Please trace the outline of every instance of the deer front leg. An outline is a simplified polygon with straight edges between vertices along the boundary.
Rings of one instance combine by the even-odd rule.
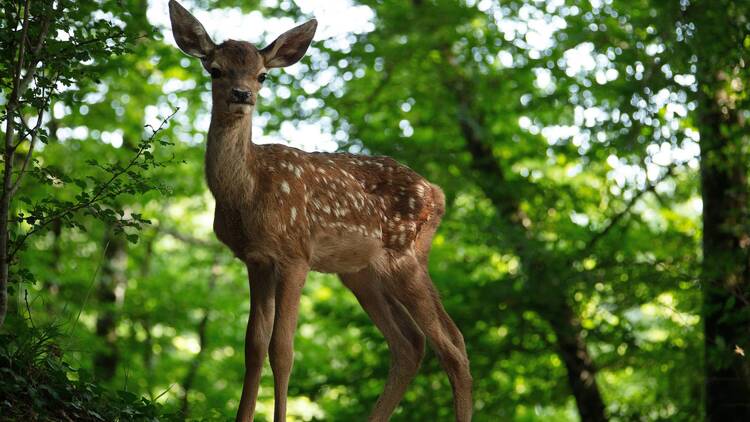
[[[277,282],[274,276],[272,267],[264,266],[248,265],[248,270],[250,282],[251,306],[245,341],[245,372],[242,393],[238,411],[236,421],[248,422],[253,420],[262,368],[267,354],[274,324],[275,290]]]
[[[274,377],[274,389],[275,397],[274,422],[284,422],[286,418],[286,407],[289,379],[293,363],[294,351],[293,344],[297,321],[300,298],[309,266],[305,263],[300,262],[288,266],[280,271],[278,282],[276,288],[276,306],[273,332],[270,347],[270,362]]]

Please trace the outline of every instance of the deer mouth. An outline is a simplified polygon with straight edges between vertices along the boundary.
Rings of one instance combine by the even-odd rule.
[[[229,111],[234,114],[241,114],[239,115],[247,114],[251,114],[254,104],[255,103],[247,102],[229,102]]]

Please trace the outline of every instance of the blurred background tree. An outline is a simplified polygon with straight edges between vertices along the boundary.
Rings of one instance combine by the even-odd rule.
[[[748,60],[750,48],[749,4],[731,1],[592,0],[587,2],[516,0],[241,1],[185,2],[216,39],[239,38],[263,45],[296,22],[315,15],[321,24],[313,46],[301,64],[270,74],[256,112],[255,142],[286,142],[305,149],[391,155],[445,188],[449,210],[436,239],[431,262],[433,276],[447,308],[465,334],[475,380],[475,420],[696,420],[744,420],[750,418],[750,365],[744,354],[750,347],[750,227],[748,223]],[[3,327],[8,344],[20,344],[24,332],[51,325],[61,328],[53,349],[79,371],[68,375],[164,404],[161,418],[223,420],[232,417],[241,389],[244,325],[249,305],[244,269],[211,235],[212,201],[204,186],[202,164],[209,103],[207,74],[173,46],[165,1],[114,0],[101,2],[4,2],[2,31],[3,133],[20,146],[4,155],[5,173],[14,181],[28,152],[31,163],[9,206],[10,292],[8,320]],[[290,391],[290,412],[296,420],[363,420],[381,390],[389,367],[385,343],[351,295],[332,276],[312,274],[303,298]],[[429,355],[393,420],[450,420],[450,386],[435,357]],[[43,78],[14,94],[25,9],[30,11],[28,44],[33,52],[46,21],[44,52],[27,53]],[[261,388],[260,420],[271,419],[273,382],[267,375]],[[37,145],[22,127],[40,121]],[[51,81],[54,73],[67,74],[66,80]],[[21,117],[42,111],[40,120]],[[106,181],[127,167],[112,185]]]

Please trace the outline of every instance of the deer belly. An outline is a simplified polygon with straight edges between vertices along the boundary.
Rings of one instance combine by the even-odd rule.
[[[328,273],[351,273],[360,271],[373,263],[385,253],[380,240],[372,237],[367,237],[357,233],[342,233],[338,234],[323,234],[316,237],[313,241],[311,247],[311,268],[316,271]]]

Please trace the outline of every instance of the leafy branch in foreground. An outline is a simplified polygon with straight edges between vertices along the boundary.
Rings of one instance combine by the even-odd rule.
[[[99,72],[95,68],[96,64],[125,52],[132,43],[119,25],[105,18],[91,18],[91,5],[67,0],[52,2],[0,0],[0,21],[5,23],[0,30],[0,95],[5,100],[0,118],[3,142],[2,161],[3,172],[0,199],[0,327],[4,322],[7,311],[9,270],[14,253],[19,249],[13,246],[9,234],[16,228],[11,214],[16,205],[14,200],[32,163],[38,142],[46,143],[49,133],[44,123],[48,121],[50,102],[74,88],[80,88],[97,82]]]
[[[150,222],[137,213],[128,213],[113,202],[123,194],[141,194],[154,190],[164,192],[166,188],[146,174],[149,170],[167,165],[172,159],[160,161],[156,159],[152,151],[156,144],[168,146],[173,143],[159,138],[159,134],[179,109],[176,109],[173,113],[163,119],[158,127],[145,126],[151,130],[151,135],[137,144],[135,154],[127,163],[105,164],[92,159],[87,161],[88,165],[107,174],[104,178],[90,176],[72,177],[52,168],[37,167],[29,173],[40,182],[50,185],[66,185],[74,184],[80,188],[73,201],[65,201],[51,196],[35,203],[25,196],[18,199],[29,207],[25,212],[19,212],[14,221],[20,225],[24,223],[29,227],[25,231],[11,236],[11,246],[9,255],[11,259],[23,248],[27,239],[43,230],[53,221],[57,221],[65,226],[85,229],[80,221],[76,220],[76,213],[83,212],[113,227],[116,233],[122,233],[128,227],[138,229]],[[135,243],[137,236],[133,234],[127,234],[128,240]]]

